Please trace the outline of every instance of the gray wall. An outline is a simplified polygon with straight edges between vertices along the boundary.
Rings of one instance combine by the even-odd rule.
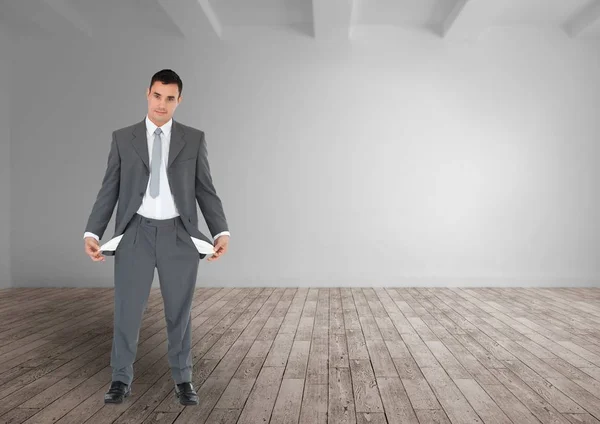
[[[201,262],[198,286],[292,285],[297,286],[401,285],[496,286],[600,285],[599,234],[600,126],[600,50],[598,41],[572,40],[559,31],[499,30],[488,31],[477,41],[453,44],[428,34],[404,32],[377,40],[355,42],[352,48],[332,50],[298,34],[260,35],[214,47],[202,47],[174,39],[122,38],[119,43],[93,43],[83,37],[72,41],[28,40],[17,52],[15,80],[19,95],[12,100],[12,272],[16,286],[112,286],[113,259],[94,264],[83,252],[82,232],[104,174],[112,130],[143,120],[146,108],[145,91],[151,75],[162,67],[174,68],[184,80],[184,100],[174,117],[206,132],[214,182],[225,206],[232,234],[230,253],[215,263]],[[112,220],[102,241],[114,235]]]
[[[12,287],[10,264],[11,253],[10,248],[10,139],[10,90],[13,76],[10,71],[12,44],[13,42],[8,31],[0,25],[0,200],[0,244],[0,288]]]

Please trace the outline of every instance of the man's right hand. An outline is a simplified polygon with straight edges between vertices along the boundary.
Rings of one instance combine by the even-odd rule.
[[[85,252],[94,262],[101,261],[105,262],[105,256],[101,254],[99,242],[95,238],[91,237],[87,237],[84,239],[85,245]]]

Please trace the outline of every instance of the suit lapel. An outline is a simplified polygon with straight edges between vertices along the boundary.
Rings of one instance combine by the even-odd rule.
[[[132,143],[134,148],[147,169],[150,170],[149,160],[148,143],[146,132],[145,118],[144,120],[134,126]],[[181,151],[185,144],[183,128],[173,119],[172,125],[167,168],[169,168],[177,156]]]
[[[169,152],[169,156],[167,165],[167,169],[170,167],[174,160],[183,148],[185,144],[183,128],[173,119],[171,130],[171,134]]]
[[[149,161],[149,157],[147,139],[146,130],[145,119],[134,126],[132,143],[134,148],[138,154],[148,170],[150,170]]]

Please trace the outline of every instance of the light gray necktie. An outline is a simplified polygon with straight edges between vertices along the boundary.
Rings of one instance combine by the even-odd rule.
[[[151,170],[150,181],[150,194],[152,198],[156,198],[159,194],[160,178],[160,170],[162,147],[161,138],[160,136],[162,132],[161,128],[157,128],[154,133],[154,142],[152,152]]]

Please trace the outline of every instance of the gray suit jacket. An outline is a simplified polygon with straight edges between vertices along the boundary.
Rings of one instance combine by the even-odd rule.
[[[189,235],[213,244],[212,240],[198,230],[197,201],[212,236],[229,229],[221,202],[216,192],[211,177],[205,137],[203,131],[181,124],[173,119],[167,169],[168,180],[177,209]],[[123,234],[128,224],[141,205],[147,187],[150,171],[145,119],[137,124],[114,131],[105,174],[99,191],[88,220],[85,231],[91,232],[102,238],[118,200],[114,237]],[[207,256],[200,253],[200,258]]]

